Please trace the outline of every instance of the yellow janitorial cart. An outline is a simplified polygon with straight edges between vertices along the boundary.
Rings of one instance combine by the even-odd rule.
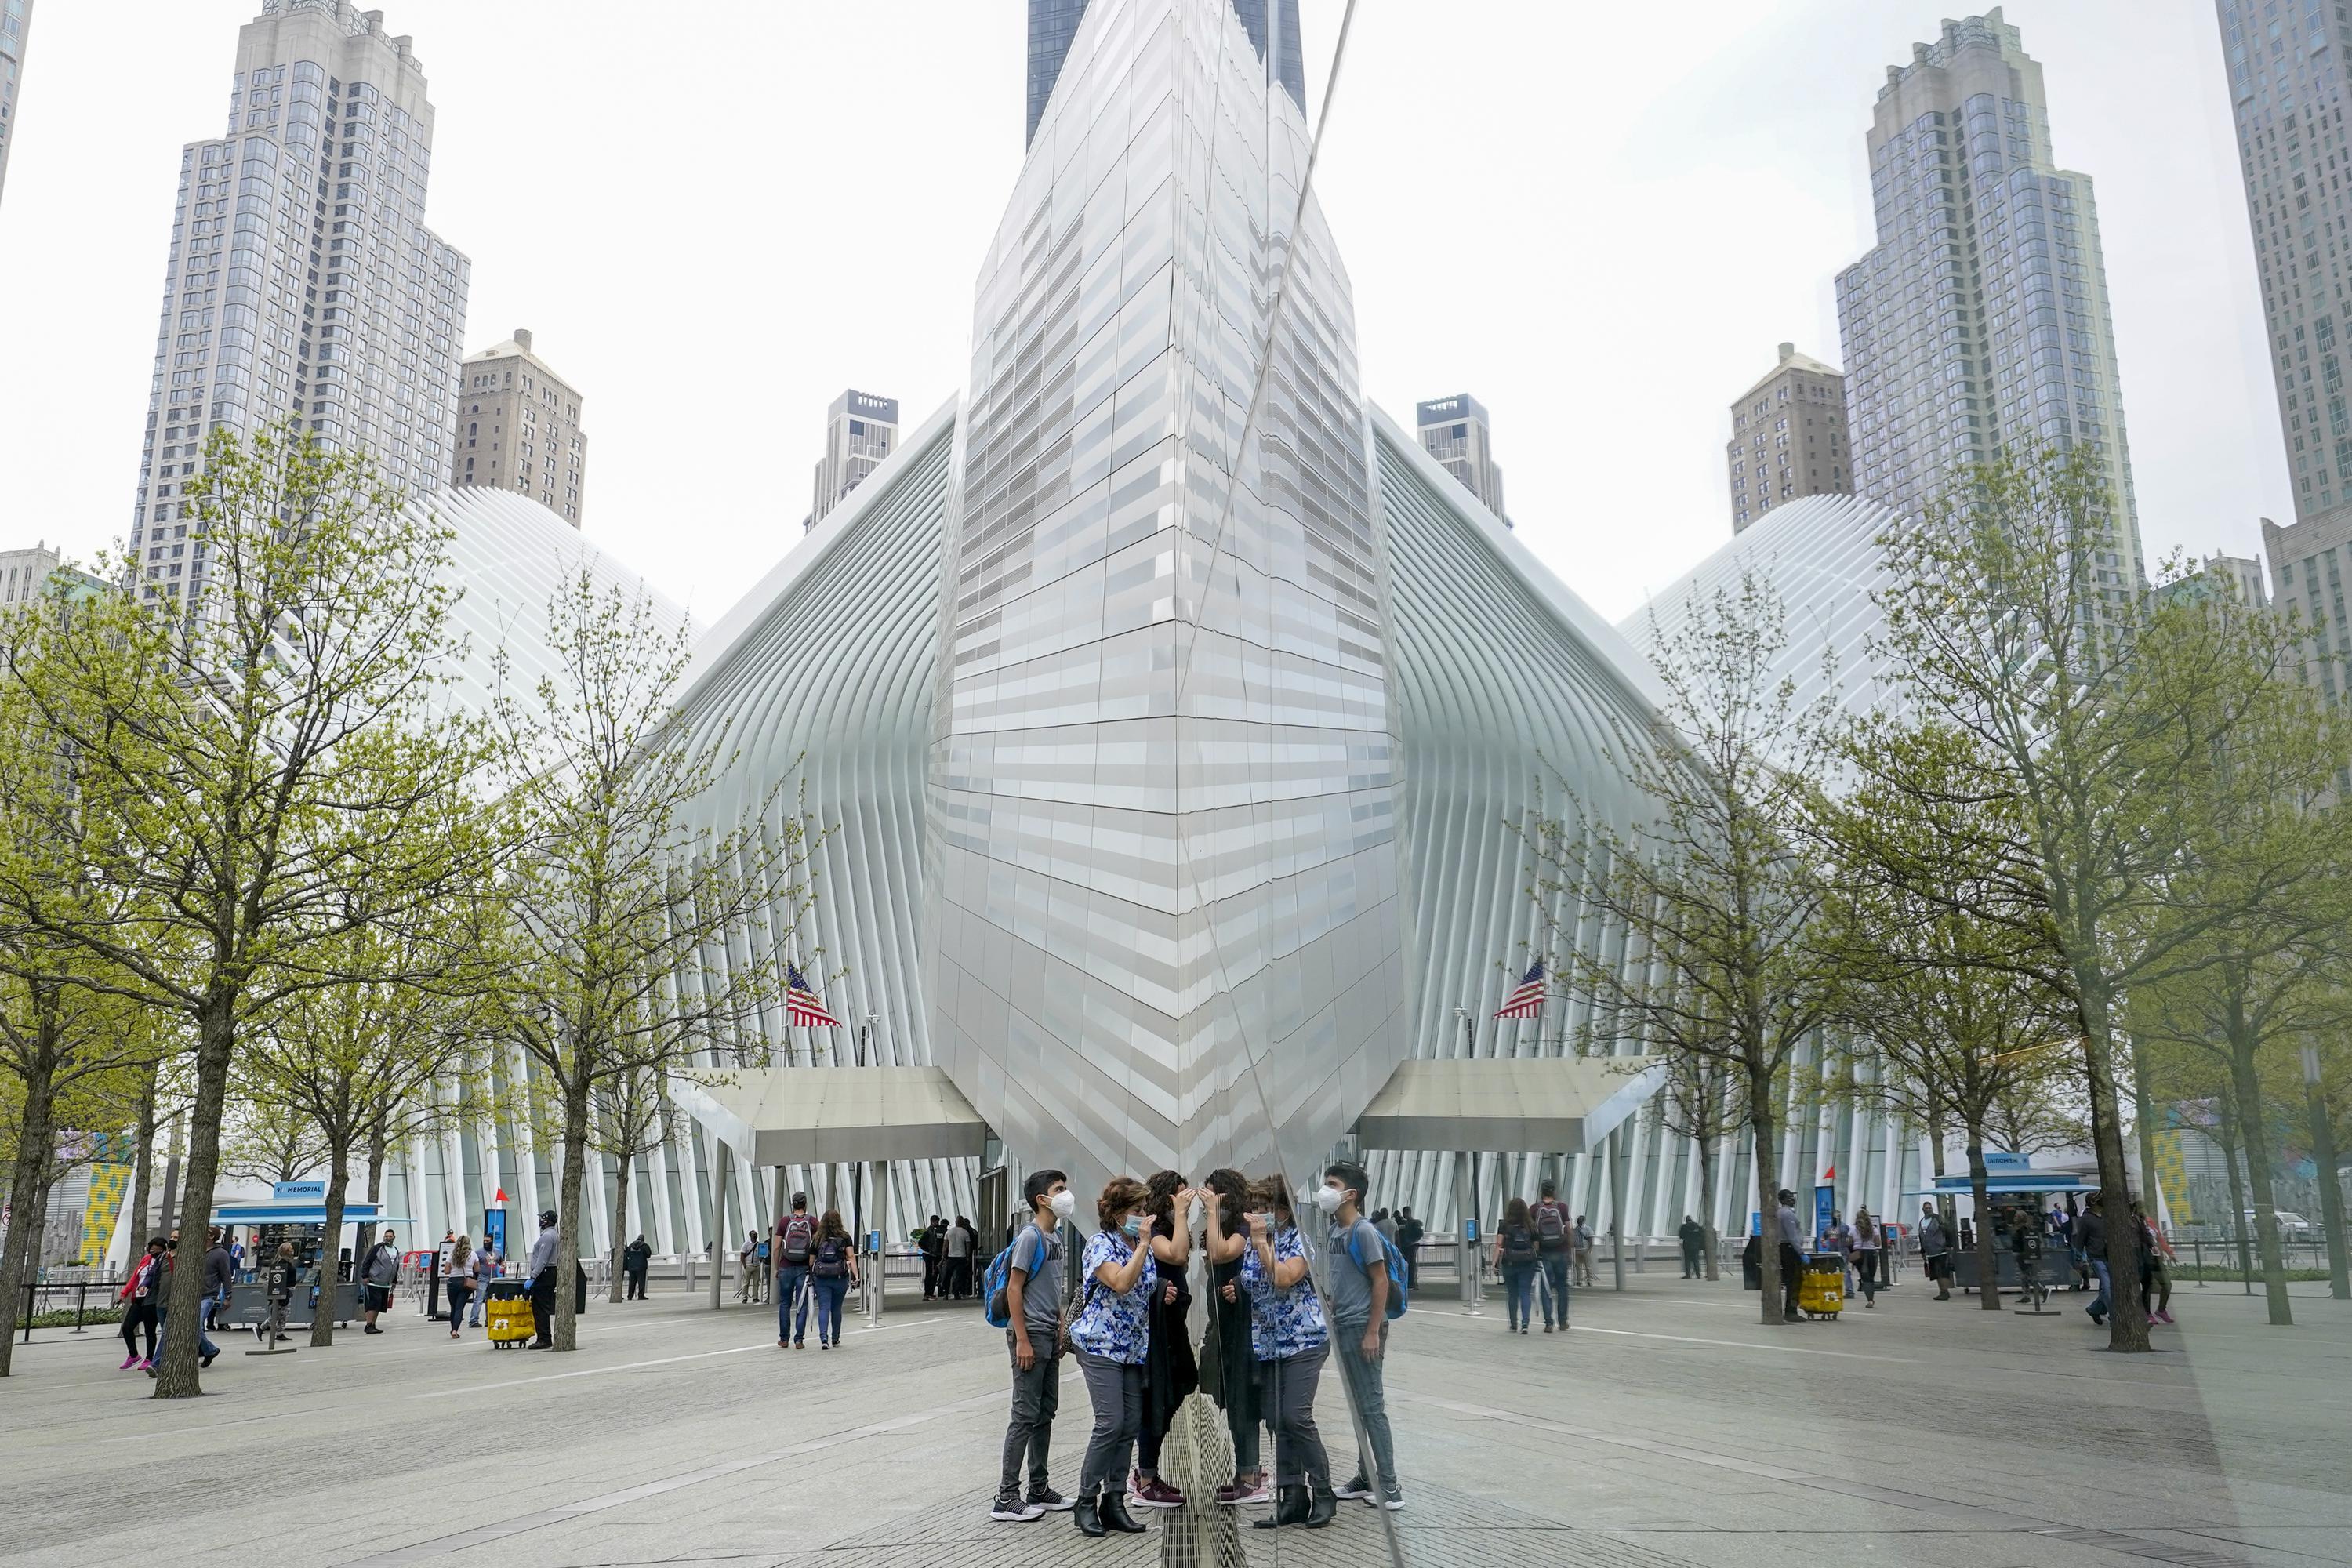
[[[1834,1319],[1842,1312],[1844,1302],[1845,1259],[1836,1252],[1819,1252],[1808,1255],[1799,1282],[1798,1305],[1800,1310],[1814,1318]]]

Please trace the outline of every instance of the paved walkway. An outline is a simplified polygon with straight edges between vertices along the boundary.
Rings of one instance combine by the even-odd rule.
[[[1425,1298],[1397,1328],[1389,1379],[1409,1509],[1387,1520],[1356,1506],[1323,1533],[1237,1531],[1248,1563],[1307,1567],[1384,1562],[1391,1525],[1410,1563],[1622,1568],[1848,1568],[1863,1561],[1961,1568],[2039,1564],[2276,1568],[2352,1563],[2352,1307],[2297,1287],[2298,1328],[2273,1331],[2236,1288],[2179,1289],[2160,1355],[2114,1358],[2071,1300],[2042,1320],[1929,1300],[1916,1279],[1838,1322],[1760,1328],[1753,1294],[1652,1273],[1629,1277],[1627,1293],[1580,1292],[1574,1333],[1507,1335],[1499,1315]],[[805,1568],[1160,1563],[1163,1535],[1192,1539],[1183,1521],[1159,1518],[1147,1537],[1088,1543],[1060,1516],[1013,1527],[984,1519],[1005,1407],[1003,1345],[969,1308],[903,1308],[833,1352],[778,1352],[763,1310],[699,1310],[675,1297],[591,1310],[574,1355],[497,1352],[403,1313],[386,1335],[264,1361],[233,1340],[200,1402],[157,1404],[144,1377],[114,1371],[114,1339],[37,1339],[0,1388],[0,1563],[86,1564],[135,1555],[163,1562],[542,1565],[719,1563]],[[1054,1479],[1072,1490],[1088,1418],[1076,1376],[1066,1384]],[[215,1547],[196,1548],[180,1532],[208,1507],[220,1521]],[[1318,1406],[1326,1436],[1346,1439],[1336,1379]]]

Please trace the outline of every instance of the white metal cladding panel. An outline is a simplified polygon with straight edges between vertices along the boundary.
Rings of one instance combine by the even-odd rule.
[[[700,742],[732,756],[698,813],[715,832],[730,831],[758,811],[778,780],[787,781],[764,818],[771,832],[803,809],[831,833],[812,858],[815,904],[798,913],[795,943],[803,964],[844,1029],[788,1029],[780,1006],[767,1021],[766,1034],[786,1063],[851,1063],[859,1024],[873,1014],[866,1059],[901,1066],[931,1064],[918,940],[923,804],[937,618],[939,555],[955,407],[951,402],[931,418],[730,613],[698,654],[678,712]],[[971,1161],[926,1161],[892,1172],[898,1229],[932,1212],[971,1212]],[[782,909],[730,959],[780,968],[793,955],[775,946],[795,912]],[[829,1189],[819,1173],[794,1168],[788,1182],[813,1194],[845,1191],[845,1169]]]
[[[1654,679],[1634,653],[1392,420],[1372,409],[1388,594],[1387,622],[1400,781],[1399,826],[1410,912],[1406,957],[1412,1053],[1419,1058],[1554,1055],[1578,1047],[1583,1015],[1554,997],[1540,1021],[1493,1021],[1491,1015],[1530,962],[1541,931],[1529,891],[1538,871],[1520,830],[1571,813],[1570,795],[1621,831],[1643,816],[1643,802],[1614,762],[1613,717],[1638,735],[1654,710]],[[1375,1153],[1376,1204],[1411,1206],[1433,1227],[1452,1224],[1455,1213],[1454,1155]],[[1491,1215],[1512,1192],[1531,1195],[1546,1166],[1544,1151],[1482,1159],[1478,1206]],[[1622,951],[1622,935],[1564,907],[1555,911],[1590,950]],[[1467,1009],[1475,1041],[1466,1040],[1456,1007]],[[1595,1046],[1630,1052],[1633,1042],[1601,1041]]]

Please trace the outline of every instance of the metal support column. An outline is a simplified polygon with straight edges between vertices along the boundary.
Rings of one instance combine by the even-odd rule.
[[[1459,1238],[1457,1271],[1459,1275],[1460,1295],[1467,1315],[1483,1315],[1480,1307],[1481,1293],[1478,1215],[1474,1202],[1474,1153],[1465,1149],[1456,1159],[1457,1231]]]
[[[709,1305],[714,1311],[721,1306],[724,1270],[723,1267],[728,1234],[725,1210],[731,1168],[731,1151],[714,1134],[711,1141],[714,1169],[711,1181],[712,1210],[708,1233],[710,1238],[710,1258],[712,1265]]]
[[[1625,1172],[1623,1166],[1622,1124],[1609,1132],[1605,1147],[1610,1186],[1612,1224],[1613,1287],[1622,1293],[1624,1286],[1624,1203]]]

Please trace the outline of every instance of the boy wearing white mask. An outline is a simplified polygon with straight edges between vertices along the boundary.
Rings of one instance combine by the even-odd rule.
[[[1394,1463],[1392,1438],[1385,1408],[1382,1364],[1391,1284],[1384,1240],[1361,1210],[1370,1179],[1360,1164],[1340,1161],[1327,1167],[1324,1185],[1316,1194],[1317,1206],[1330,1221],[1327,1252],[1331,1283],[1329,1308],[1332,1344],[1379,1474],[1377,1491],[1360,1466],[1352,1480],[1333,1489],[1336,1496],[1396,1510],[1404,1505]]]
[[[1024,1183],[1024,1195],[1031,1209],[1031,1221],[1014,1238],[1004,1273],[1008,1342],[1013,1371],[1012,1411],[1003,1447],[1000,1489],[990,1518],[1006,1522],[1034,1520],[1049,1510],[1066,1510],[1074,1506],[1047,1485],[1048,1451],[1061,1380],[1060,1357],[1066,1346],[1063,1221],[1073,1214],[1076,1205],[1063,1172],[1047,1169],[1031,1173]],[[1025,1453],[1028,1489],[1022,1490],[1022,1470]]]

